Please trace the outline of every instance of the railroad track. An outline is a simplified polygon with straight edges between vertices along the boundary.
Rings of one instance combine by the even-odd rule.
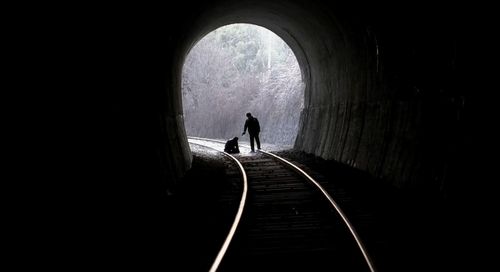
[[[232,159],[238,166],[242,175],[243,188],[239,207],[233,224],[211,267],[209,272],[222,271],[368,271],[372,272],[376,271],[372,261],[356,231],[336,202],[323,187],[306,173],[288,161],[271,153],[262,150],[251,154],[248,146],[240,145],[241,154],[228,154],[223,152],[225,141],[193,137],[188,137],[190,144],[196,144],[216,149]]]

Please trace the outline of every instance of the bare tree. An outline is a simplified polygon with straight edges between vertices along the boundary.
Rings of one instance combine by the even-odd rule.
[[[188,135],[217,138],[230,138],[241,133],[246,112],[251,112],[261,120],[262,134],[261,138],[263,142],[291,145],[296,137],[300,112],[303,107],[303,92],[304,88],[301,78],[300,69],[294,54],[284,41],[268,30],[257,26],[245,24],[236,24],[220,28],[208,34],[193,47],[185,61],[183,69],[182,87],[185,122]]]

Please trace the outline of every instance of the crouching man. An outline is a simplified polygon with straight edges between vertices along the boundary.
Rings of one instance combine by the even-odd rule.
[[[238,137],[234,137],[233,139],[227,141],[225,145],[224,151],[228,153],[240,153],[238,143]]]

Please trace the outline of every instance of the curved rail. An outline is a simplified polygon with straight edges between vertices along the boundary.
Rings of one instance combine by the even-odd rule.
[[[230,158],[235,161],[242,175],[243,179],[243,190],[242,195],[236,215],[232,225],[228,234],[211,267],[209,272],[216,272],[228,248],[235,233],[242,216],[244,208],[246,201],[248,188],[246,172],[240,162],[233,156],[225,152],[217,150]],[[192,143],[210,148],[215,150],[215,148],[207,146],[197,143]]]
[[[374,264],[365,246],[354,227],[340,207],[334,200],[328,192],[316,181],[309,175],[304,171],[292,163],[281,157],[271,153],[261,150],[257,150],[263,153],[271,156],[281,161],[290,167],[303,176],[312,183],[320,190],[337,212],[347,226],[360,250],[371,272],[376,272]],[[187,138],[191,138],[206,141],[225,143],[225,142],[218,140],[196,137],[191,137],[191,136]]]
[[[345,214],[339,206],[322,186],[304,171],[295,165],[288,161],[274,154],[265,151],[259,150],[261,152],[274,157],[279,160],[288,165],[298,172],[302,175],[317,187],[329,201],[343,220],[349,229],[359,248],[362,253],[367,264],[371,272],[375,272],[376,271],[373,263],[364,245],[356,231],[354,227],[350,222]]]

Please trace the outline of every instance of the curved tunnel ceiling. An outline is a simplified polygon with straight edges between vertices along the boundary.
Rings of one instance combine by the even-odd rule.
[[[356,42],[351,40],[352,44],[347,44],[349,38],[343,26],[335,19],[335,15],[326,12],[319,7],[310,5],[306,7],[295,4],[291,1],[277,0],[279,1],[248,1],[228,2],[222,1],[221,5],[214,5],[210,8],[204,10],[202,15],[193,23],[186,38],[184,46],[180,51],[183,56],[182,61],[191,48],[195,44],[208,33],[222,26],[235,23],[245,23],[259,25],[272,31],[282,38],[290,47],[296,56],[301,68],[303,79],[308,89],[325,81],[335,81],[341,77],[342,68],[351,64],[346,62],[345,56],[348,54],[347,50],[355,50]],[[306,89],[305,104],[309,104],[311,95]],[[343,91],[347,94],[352,95],[352,91],[347,91],[337,87],[336,92]],[[321,99],[325,104],[330,102]],[[330,67],[326,65],[334,65]]]

